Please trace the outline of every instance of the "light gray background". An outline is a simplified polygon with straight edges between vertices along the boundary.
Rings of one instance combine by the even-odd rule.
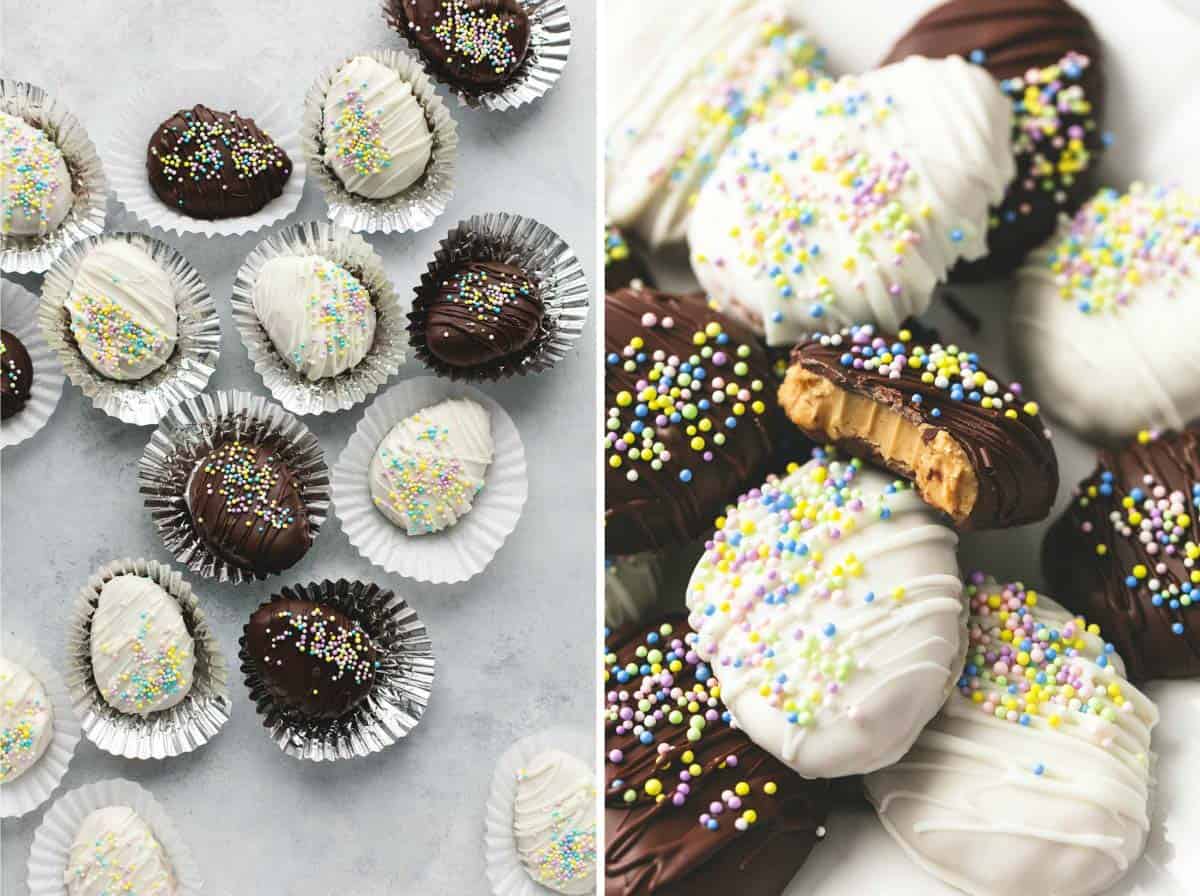
[[[509,411],[525,440],[530,495],[519,525],[487,571],[464,585],[422,586],[385,573],[358,557],[332,516],[306,558],[286,574],[255,585],[224,587],[191,578],[234,666],[238,635],[251,610],[281,584],[344,576],[376,580],[409,598],[430,630],[439,663],[432,700],[423,722],[407,740],[372,758],[333,765],[302,763],[285,756],[268,740],[236,670],[231,683],[234,717],[217,739],[193,754],[162,762],[124,762],[82,740],[64,784],[67,789],[106,777],[129,777],[154,792],[188,840],[212,893],[275,896],[487,893],[483,862],[484,805],[495,760],[515,739],[554,724],[589,726],[594,713],[595,419],[594,313],[578,350],[551,372],[484,388]],[[379,0],[337,3],[306,0],[105,0],[42,2],[0,0],[0,74],[38,83],[69,104],[100,145],[127,84],[217,62],[233,80],[251,74],[289,100],[299,117],[303,95],[319,71],[356,51],[404,45],[383,22]],[[170,561],[136,492],[136,463],[152,429],[122,424],[98,411],[68,382],[55,416],[33,439],[3,452],[2,631],[29,641],[55,661],[63,657],[66,614],[74,595],[95,568],[119,556],[141,556]],[[419,234],[371,238],[399,291],[410,292],[437,242],[458,220],[476,212],[504,210],[532,216],[558,231],[580,255],[590,276],[596,269],[594,76],[595,4],[571,2],[574,37],[570,61],[560,83],[542,101],[507,115],[462,109],[451,103],[461,136],[458,186],[453,204],[431,229]],[[239,238],[166,237],[195,264],[216,297],[223,329],[222,360],[209,388],[264,390],[232,325],[228,304],[233,274],[262,233]],[[24,895],[27,852],[43,812],[3,823],[2,890],[4,896]],[[362,415],[362,408],[307,420],[332,466]],[[295,220],[324,218],[324,202],[311,182]],[[110,230],[145,229],[112,203]],[[420,363],[409,361],[400,377],[421,374]],[[41,278],[15,278],[36,294]]]

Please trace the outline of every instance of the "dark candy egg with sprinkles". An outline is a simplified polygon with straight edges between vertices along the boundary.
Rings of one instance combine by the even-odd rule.
[[[796,346],[778,398],[787,416],[818,445],[832,443],[853,456],[867,459],[913,482],[922,500],[947,514],[962,529],[1007,528],[1041,520],[1049,514],[1059,483],[1057,457],[1037,402],[1029,400],[1020,384],[998,381],[983,365],[978,354],[953,344],[926,342],[908,329],[891,335],[870,325],[856,325],[832,334],[815,335]]]
[[[334,719],[345,715],[366,698],[375,680],[377,656],[375,647],[362,627],[333,606],[297,599],[276,599],[258,607],[245,628],[245,649],[271,695],[283,705],[313,719]]]
[[[501,88],[510,82],[528,53],[530,41],[530,19],[522,4],[516,0],[388,0],[391,18],[439,77],[461,90],[474,93],[490,92]]]
[[[162,202],[191,218],[212,220],[252,215],[281,194],[292,171],[292,163],[285,151],[257,126],[253,119],[196,105],[192,108],[180,110],[161,124],[150,139],[147,155],[147,171],[151,187]]]
[[[278,455],[275,446],[231,440],[218,443],[194,468],[188,488],[188,509],[197,533],[212,552],[226,562],[257,574],[278,573],[294,565],[306,553],[312,542],[312,536],[298,481],[288,466]]]
[[[643,258],[630,244],[621,230],[610,225],[605,230],[604,258],[605,262],[604,274],[605,288],[608,292],[629,286],[635,282],[648,286],[655,286]]]
[[[518,360],[527,347],[537,338],[543,321],[544,309],[535,284],[521,269],[508,264],[492,261],[467,261],[458,265],[443,278],[436,293],[429,302],[425,318],[425,342],[429,352],[443,363],[459,368],[477,368],[511,359]]]
[[[1193,603],[1200,604],[1200,425],[1194,424],[1179,432],[1142,432],[1122,448],[1100,451],[1096,469],[1081,482],[1065,512],[1048,531],[1043,547],[1043,569],[1053,592],[1064,605],[1098,623],[1124,659],[1131,682],[1200,676],[1200,607],[1192,609]]]
[[[960,262],[950,275],[956,281],[978,281],[1006,275],[1016,268],[1027,253],[1051,236],[1060,213],[1071,214],[1092,194],[1097,157],[1110,140],[1098,123],[1103,97],[1103,78],[1100,40],[1086,16],[1063,0],[950,0],[927,13],[900,37],[882,64],[889,64],[914,55],[936,58],[959,55],[985,67],[998,81],[1013,107],[1013,149],[1018,171],[1000,205],[990,211],[987,257],[971,262]]]
[[[761,478],[772,452],[777,417],[770,360],[750,329],[711,307],[701,295],[678,296],[645,288],[625,288],[606,294],[605,435],[606,550],[610,554],[630,554],[684,543],[711,531],[716,517],[748,486]]]
[[[7,330],[0,330],[2,341],[0,348],[0,413],[3,419],[7,419],[21,411],[30,397],[33,378],[33,367],[31,359],[23,343],[13,334]]]
[[[822,837],[831,798],[830,781],[802,779],[734,727],[720,696],[720,684],[692,649],[693,634],[681,615],[664,617],[652,625],[629,625],[606,637],[604,658],[605,790],[605,893],[609,896],[680,896],[704,893],[735,893],[741,896],[774,896],[782,892]]]

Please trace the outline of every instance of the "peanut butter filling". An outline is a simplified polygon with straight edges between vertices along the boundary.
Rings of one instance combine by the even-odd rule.
[[[914,424],[896,411],[864,396],[852,393],[794,364],[789,370],[779,392],[780,403],[791,420],[808,433],[822,432],[830,441],[853,439],[867,445],[889,466],[912,478],[923,500],[950,515],[957,524],[968,518],[977,498],[978,484],[975,472],[961,445],[945,431],[923,424]]]

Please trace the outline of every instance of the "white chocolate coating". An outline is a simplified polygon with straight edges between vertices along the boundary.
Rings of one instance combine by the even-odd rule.
[[[350,192],[371,199],[385,199],[403,192],[423,175],[432,152],[432,135],[422,107],[414,95],[410,84],[402,80],[394,70],[367,56],[358,56],[346,63],[337,73],[327,95],[323,115],[323,139],[325,143],[325,162]]]
[[[310,381],[335,376],[357,365],[372,346],[377,322],[376,312],[367,289],[350,273],[335,263],[315,255],[274,257],[264,264],[254,284],[252,300],[255,312],[279,354],[295,369]]]
[[[53,707],[42,683],[24,667],[0,655],[0,783],[11,783],[19,778],[40,759],[53,739]]]
[[[178,891],[175,875],[165,851],[145,821],[131,808],[124,806],[113,806],[94,811],[85,818],[71,846],[67,868],[64,877],[68,896],[113,896],[127,893],[131,896],[174,896]]]
[[[639,619],[657,601],[663,577],[662,561],[655,551],[632,555],[607,557],[605,563],[605,624],[613,628]]]
[[[807,84],[805,67],[820,63],[818,49],[788,16],[783,0],[656,0],[652,5],[636,0],[607,0],[610,111],[606,140],[606,213],[612,224],[639,232],[653,247],[684,240],[696,193],[728,144],[747,123],[759,119],[771,106],[788,101],[794,91]]]
[[[486,470],[492,461],[494,447],[488,410],[470,399],[454,398],[424,409],[397,423],[381,442],[373,456],[369,470],[369,486],[374,504],[388,520],[412,536],[434,533],[453,525],[470,510],[476,495],[484,487]]]
[[[823,465],[814,459],[782,480],[769,478],[760,497],[745,497],[731,510],[695,570],[686,592],[690,626],[698,633],[694,646],[721,684],[721,696],[738,726],[756,743],[807,778],[826,778],[870,772],[900,759],[942,705],[963,663],[965,613],[956,555],[957,535],[906,486],[897,492],[885,474],[863,467],[848,484],[839,507],[827,484],[845,477],[849,464],[837,461]]]
[[[927,309],[935,286],[960,259],[975,260],[985,255],[989,205],[999,202],[1016,170],[1010,147],[1012,107],[988,72],[957,57],[937,61],[914,57],[858,77],[846,77],[751,127],[726,153],[701,191],[689,229],[692,267],[703,288],[720,304],[764,331],[770,345],[788,345],[817,330],[832,331],[855,323],[876,323],[894,332],[905,318]]]
[[[571,896],[581,896],[595,892],[596,857],[596,790],[593,772],[588,765],[574,756],[558,750],[548,750],[535,757],[518,775],[513,814],[513,830],[520,860],[532,879],[548,889]]]
[[[0,232],[21,236],[44,235],[58,228],[70,210],[74,200],[70,175],[61,151],[43,131],[20,118],[0,112]]]
[[[94,247],[81,262],[65,303],[70,316],[73,336],[83,355],[98,372],[112,379],[124,381],[140,380],[161,367],[174,350],[178,334],[178,316],[174,292],[168,273],[142,247],[120,240],[110,240]]]
[[[91,656],[94,676],[100,692],[109,705],[124,713],[144,716],[176,705],[186,697],[193,682],[194,644],[177,602],[156,583],[146,577],[121,574],[104,584],[92,619],[91,636]]]
[[[1094,710],[1084,713],[1058,706],[1034,714],[1027,724],[1000,719],[956,690],[904,760],[866,777],[866,790],[886,828],[913,860],[935,876],[973,896],[1007,896],[1014,893],[1052,893],[1056,896],[1089,896],[1107,891],[1142,853],[1149,828],[1150,740],[1158,715],[1153,703],[1125,680],[1122,665],[1114,653],[1104,669],[1095,662],[1105,651],[1099,638],[1088,634],[1071,660],[1097,688],[1119,687],[1124,703],[1107,719]],[[1062,630],[1072,617],[1040,594],[1033,615],[1038,624]],[[971,627],[988,626],[988,618],[972,614]]]
[[[1071,219],[1063,217],[1054,238],[1030,256],[1020,272],[1011,318],[1012,341],[1027,388],[1041,398],[1048,412],[1087,437],[1126,439],[1144,428],[1180,428],[1200,416],[1200,357],[1196,350],[1196,334],[1200,333],[1200,239],[1193,230],[1200,218],[1200,197],[1176,189],[1157,196],[1154,188],[1135,185],[1124,195],[1102,190]],[[1098,238],[1109,248],[1099,253],[1088,250]],[[1155,247],[1147,252],[1144,238],[1154,235]],[[1072,282],[1078,272],[1084,279]]]

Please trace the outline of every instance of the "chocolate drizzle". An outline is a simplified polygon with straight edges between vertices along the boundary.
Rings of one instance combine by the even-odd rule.
[[[258,574],[277,573],[295,565],[313,543],[306,510],[301,498],[299,482],[272,445],[246,443],[232,440],[218,443],[195,467],[188,488],[188,508],[197,533],[212,552],[227,562]]]
[[[2,338],[2,352],[0,352],[0,419],[7,419],[21,411],[30,397],[33,378],[33,365],[25,346],[15,335],[6,330],[0,330]]]
[[[894,355],[913,358],[917,349],[926,348],[925,358],[947,349],[935,343],[925,347],[909,339],[902,342],[889,334],[874,335],[872,327],[859,327],[839,334],[837,339],[819,336],[794,348],[791,362],[838,387],[876,402],[921,429],[921,438],[927,445],[942,430],[959,444],[976,474],[978,493],[966,519],[958,523],[963,529],[1007,528],[1040,520],[1049,513],[1058,487],[1057,458],[1036,404],[1019,399],[1019,385],[999,386],[991,399],[1004,403],[988,408],[982,406],[983,389],[955,391],[958,378],[942,385],[921,366],[900,365],[900,376],[846,362],[853,347],[869,346],[879,338]],[[867,458],[906,478],[914,477],[914,470],[899,468],[862,439],[836,439],[835,444],[852,455]],[[823,432],[805,432],[813,440],[826,444],[830,436]],[[968,354],[973,368],[980,371],[975,354]],[[856,335],[869,334],[869,340],[861,341]]]
[[[302,600],[277,597],[255,611],[245,629],[245,647],[269,691],[279,702],[310,718],[331,719],[345,715],[369,694],[375,679],[377,656],[374,644],[360,625],[331,605]]]
[[[160,125],[150,140],[147,153],[147,171],[151,188],[165,204],[193,218],[210,220],[252,215],[280,195],[292,171],[292,163],[286,153],[261,131],[253,119],[215,110],[199,104],[190,109],[180,110]]]
[[[676,545],[701,536],[711,530],[715,519],[741,491],[761,478],[771,456],[778,413],[770,391],[771,365],[751,330],[708,306],[701,295],[677,296],[648,289],[628,289],[606,294],[606,348],[605,387],[608,434],[605,475],[606,512],[606,548],[609,554],[622,555]],[[679,397],[675,405],[697,405],[696,417],[690,420],[652,411],[638,418],[640,382],[658,389],[666,386],[662,377],[648,384],[656,352],[661,352],[664,365],[673,356],[682,364],[705,349],[696,343],[697,334],[720,331],[704,343],[731,356],[722,365],[701,357],[704,379],[695,379],[689,386],[691,398]],[[612,467],[613,443],[640,422],[670,455],[657,471],[646,461],[627,463],[628,454],[621,454],[621,466]],[[717,382],[736,383],[748,398],[724,397],[720,403],[712,400],[713,385]],[[691,447],[696,437],[705,440],[702,450]],[[735,372],[735,360],[745,364],[744,375]],[[642,349],[631,349],[633,339],[642,339]],[[625,393],[634,399],[622,408]]]
[[[544,309],[536,286],[524,272],[515,266],[493,261],[467,261],[458,265],[442,279],[436,295],[429,297],[425,318],[425,343],[429,352],[444,363],[455,367],[478,368],[498,364],[510,364],[534,342],[542,325]]]
[[[664,618],[651,627],[630,626],[606,640],[607,665],[614,669],[641,666],[626,684],[609,680],[610,696],[606,724],[606,889],[607,896],[682,896],[699,892],[734,892],[749,896],[774,896],[783,890],[821,836],[829,802],[830,782],[803,780],[731,725],[719,700],[709,697],[717,684],[685,644],[691,634],[683,615]],[[635,692],[666,694],[676,689],[700,698],[702,714],[711,699],[723,717],[706,722],[698,739],[689,737],[695,714],[686,708],[678,725],[664,717],[653,727],[654,743],[644,745],[631,729],[618,734],[623,709],[636,709]],[[657,679],[647,664],[646,647],[669,653],[677,640],[686,654],[667,682]],[[661,795],[649,795],[645,789],[652,779],[662,784]],[[738,826],[748,810],[754,813],[754,822]],[[722,813],[711,815],[710,804],[722,803]],[[620,763],[610,760],[614,749],[623,754]],[[663,623],[671,625],[672,633],[661,635]],[[667,713],[676,703],[657,704]],[[613,698],[620,691],[629,694],[625,701]],[[627,801],[629,792],[638,794],[635,803]],[[702,823],[706,812],[714,822]],[[738,798],[731,808],[730,793]]]
[[[1062,0],[952,0],[931,10],[895,43],[883,65],[914,55],[936,58],[957,55],[977,60],[1000,81],[1014,105],[1014,150],[1018,171],[1001,204],[992,210],[992,224],[988,238],[989,254],[976,262],[961,262],[951,274],[953,280],[972,282],[1005,275],[1017,267],[1028,252],[1045,241],[1053,233],[1059,213],[1073,213],[1093,192],[1092,161],[1104,144],[1096,113],[1104,98],[1100,40],[1086,17]],[[1029,84],[1030,73],[1056,68],[1055,77]],[[1040,121],[1049,109],[1052,129]],[[1080,95],[1067,101],[1067,89]]]
[[[1194,424],[1180,433],[1145,434],[1118,450],[1101,450],[1095,471],[1080,484],[1070,505],[1048,532],[1043,545],[1043,567],[1055,599],[1099,625],[1126,663],[1129,679],[1135,683],[1161,678],[1200,676],[1200,608],[1191,608],[1193,593],[1200,604],[1200,426]],[[1180,511],[1188,518],[1186,524],[1177,525]]]
[[[516,0],[387,0],[389,18],[419,52],[436,74],[460,90],[471,93],[481,93],[499,89],[511,81],[527,55],[530,43],[530,20],[522,4]]]

